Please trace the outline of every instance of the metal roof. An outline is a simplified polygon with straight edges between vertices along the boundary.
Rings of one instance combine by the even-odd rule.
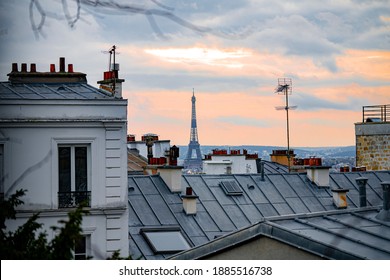
[[[264,236],[271,238],[327,259],[367,259],[378,260],[383,259],[387,260],[390,259],[390,223],[383,222],[375,218],[379,211],[380,207],[365,207],[365,208],[334,211],[328,211],[309,214],[292,215],[282,217],[266,218],[262,221],[256,224],[237,231],[208,243],[179,253],[171,258],[174,259],[200,259],[217,254],[222,251],[231,250],[240,245],[255,239]]]
[[[159,259],[168,258],[169,254],[154,254],[140,233],[141,229],[147,227],[156,227],[179,226],[191,245],[198,246],[206,243],[218,237],[255,224],[268,217],[277,217],[289,215],[312,213],[335,210],[331,189],[336,188],[350,189],[347,195],[348,209],[359,208],[359,193],[355,179],[362,176],[368,177],[367,190],[367,206],[380,206],[382,202],[382,190],[380,182],[390,180],[390,171],[372,172],[330,173],[330,188],[319,188],[314,184],[302,173],[278,174],[266,174],[262,182],[260,174],[220,175],[182,175],[182,190],[192,186],[194,195],[198,196],[196,215],[186,215],[183,210],[181,194],[171,192],[161,177],[157,175],[129,176],[129,218],[130,250],[134,258]],[[225,181],[236,182],[242,191],[242,195],[228,196],[220,185]]]
[[[264,172],[268,174],[281,173],[288,173],[288,167],[284,165],[275,162],[263,160],[261,161],[264,162]]]
[[[10,99],[23,100],[27,99],[30,100],[40,100],[44,99],[51,100],[53,99],[58,100],[69,100],[80,99],[85,100],[108,99],[117,99],[105,91],[96,88],[86,83],[81,82],[61,83],[30,83],[26,84],[22,83],[0,82],[0,100]]]

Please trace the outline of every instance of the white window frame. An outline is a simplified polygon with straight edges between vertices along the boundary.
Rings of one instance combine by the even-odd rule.
[[[91,191],[91,182],[90,182],[92,177],[91,174],[91,148],[89,144],[74,144],[76,145],[70,144],[59,144],[57,148],[57,152],[59,147],[69,147],[71,152],[70,158],[71,160],[71,165],[70,163],[71,168],[70,173],[71,171],[71,192],[76,191],[76,172],[75,153],[75,148],[78,147],[86,147],[87,149],[87,191]],[[59,161],[59,157],[58,155],[58,159]]]
[[[74,259],[76,259],[76,256],[84,256],[85,254],[85,258],[79,259],[82,260],[86,260],[92,257],[91,252],[91,235],[89,234],[86,234],[82,235],[82,237],[84,239],[85,245],[85,252],[80,253],[76,253],[76,249],[75,247],[73,251]]]
[[[87,190],[91,192],[91,208],[93,204],[93,193],[92,191],[94,183],[93,181],[93,177],[100,174],[93,174],[93,170],[97,169],[96,168],[95,158],[96,150],[96,138],[94,137],[92,138],[52,138],[52,176],[52,204],[53,208],[58,208],[59,177],[59,161],[58,148],[61,146],[87,146],[87,183],[88,181]]]
[[[5,144],[0,142],[0,192],[3,197],[1,198],[4,198],[4,191],[5,193],[4,186],[5,176],[5,172],[4,168],[5,164],[4,165],[5,158],[4,153],[5,155]]]

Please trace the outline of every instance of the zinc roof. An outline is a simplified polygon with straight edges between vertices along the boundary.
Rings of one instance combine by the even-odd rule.
[[[53,100],[51,99],[60,100],[71,100],[78,99],[85,100],[108,99],[117,99],[105,91],[96,88],[86,83],[81,82],[63,83],[30,83],[26,84],[20,83],[0,82],[0,100],[10,99],[23,100],[27,99],[28,100]]]
[[[191,246],[198,246],[213,240],[218,237],[258,223],[265,218],[336,210],[333,202],[331,189],[336,188],[350,189],[347,195],[348,209],[359,208],[359,193],[355,178],[363,176],[368,178],[367,189],[367,206],[377,206],[382,204],[382,192],[380,182],[390,180],[390,171],[371,172],[330,173],[330,188],[321,188],[311,183],[304,173],[270,174],[265,174],[263,182],[260,174],[218,175],[182,175],[182,189],[192,187],[194,195],[198,195],[196,215],[186,215],[183,210],[181,194],[171,193],[167,186],[159,175],[145,175],[129,176],[129,218],[130,250],[135,258],[141,257],[148,259],[163,259],[171,256],[166,254],[154,254],[140,234],[140,229],[147,227],[157,227],[179,226],[184,236],[188,239]],[[228,196],[220,185],[222,181],[235,181],[242,191],[242,195]]]
[[[231,250],[240,245],[263,236],[271,238],[327,259],[350,260],[358,259],[385,260],[390,259],[390,223],[378,220],[376,217],[380,209],[379,207],[366,207],[358,209],[351,209],[335,211],[329,211],[306,214],[291,215],[287,216],[266,218],[262,221],[256,224],[240,230],[195,248],[184,251],[172,257],[174,259],[200,259],[217,254],[222,251]]]

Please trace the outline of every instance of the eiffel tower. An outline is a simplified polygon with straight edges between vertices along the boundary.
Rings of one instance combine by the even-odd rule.
[[[196,106],[195,108],[196,99],[194,93],[194,89],[193,91],[193,95],[191,99],[192,103],[192,114],[191,123],[190,142],[188,146],[188,150],[187,155],[184,161],[184,169],[187,170],[194,172],[201,172],[202,170],[202,157],[200,149],[200,145],[198,141],[197,125],[196,118]]]

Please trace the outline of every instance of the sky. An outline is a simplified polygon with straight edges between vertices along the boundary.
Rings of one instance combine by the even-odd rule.
[[[109,56],[106,52],[113,45],[118,46],[116,62],[120,64],[119,77],[125,79],[122,96],[128,100],[128,132],[140,139],[143,134],[154,133],[176,145],[188,145],[190,137],[192,91],[195,91],[199,144],[204,145],[265,145],[286,146],[286,111],[275,108],[285,105],[285,96],[275,93],[279,78],[291,78],[292,90],[288,103],[296,108],[290,111],[290,146],[297,147],[345,146],[355,145],[354,124],[362,120],[362,106],[390,104],[390,0],[381,1],[347,0],[302,1],[228,0],[221,1],[161,0],[136,1],[114,0],[24,0],[14,1],[0,0],[0,81],[6,81],[12,63],[37,63],[37,71],[48,72],[50,63],[58,64],[59,57],[65,57],[67,63],[74,64],[74,71],[86,73],[89,84],[98,87],[96,81],[103,79],[103,72],[108,70]]]

